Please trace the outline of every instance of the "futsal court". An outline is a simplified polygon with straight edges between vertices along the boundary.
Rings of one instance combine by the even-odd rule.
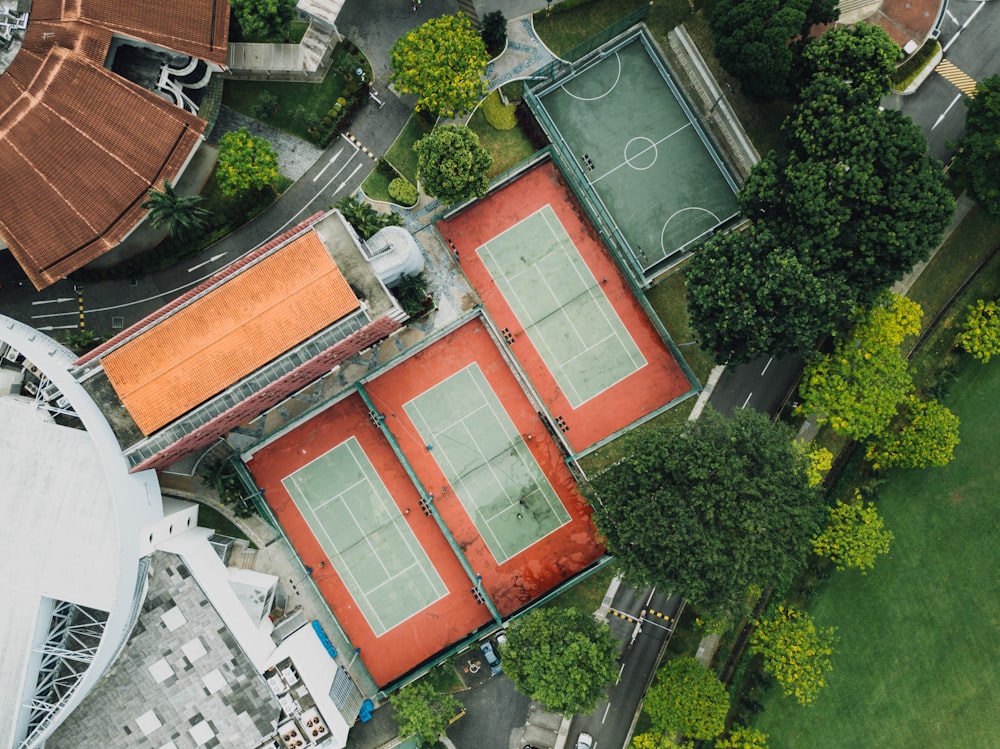
[[[642,273],[650,275],[737,214],[736,185],[644,33],[640,30],[573,72],[527,96],[557,152],[590,194],[601,212],[609,218]]]
[[[691,383],[641,307],[554,164],[546,160],[508,184],[437,225],[443,237],[455,246],[459,261],[512,351],[573,452],[580,453],[692,392]]]

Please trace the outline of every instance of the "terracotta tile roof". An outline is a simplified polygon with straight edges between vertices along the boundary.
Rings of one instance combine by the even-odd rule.
[[[206,123],[103,68],[113,34],[120,34],[225,66],[228,43],[229,6],[226,0],[34,0],[23,42],[11,65],[0,76],[0,135],[5,145],[0,151],[0,234],[35,286],[42,289],[116,246],[146,214],[140,207],[148,189],[176,177],[199,140]]]
[[[33,0],[30,21],[82,22],[133,38],[142,40],[225,66],[228,48],[229,5],[227,0],[172,0],[168,2],[144,0]],[[94,61],[104,64],[103,58]]]
[[[52,46],[39,63],[37,54],[22,50],[0,80],[0,138],[5,146],[0,152],[0,233],[37,288],[47,286],[114,247],[143,217],[142,202],[149,187],[176,178],[204,128],[205,122],[64,48]]]
[[[223,283],[100,359],[107,377],[142,433],[149,435],[361,306],[358,300],[315,231],[311,229],[276,252]]]

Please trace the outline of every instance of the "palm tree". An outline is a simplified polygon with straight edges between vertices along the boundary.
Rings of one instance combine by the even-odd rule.
[[[199,205],[203,200],[201,195],[179,196],[169,180],[164,180],[162,192],[151,188],[148,192],[148,198],[141,207],[147,209],[150,223],[154,229],[166,228],[171,238],[182,239],[188,237],[203,226],[209,213]]]

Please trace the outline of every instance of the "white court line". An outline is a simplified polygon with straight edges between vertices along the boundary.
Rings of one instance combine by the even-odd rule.
[[[689,121],[664,137],[638,152],[635,156],[640,156],[651,149],[655,149],[659,145],[680,132],[692,126],[692,123]],[[592,186],[623,167],[629,165],[627,159],[611,169],[607,172],[592,180],[588,178],[588,182]]]

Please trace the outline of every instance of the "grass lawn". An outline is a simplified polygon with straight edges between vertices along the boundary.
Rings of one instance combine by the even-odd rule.
[[[610,563],[593,573],[561,595],[548,602],[545,606],[565,609],[574,608],[581,611],[590,612],[596,611],[599,607],[610,583],[614,576],[614,572]]]
[[[199,504],[198,511],[198,526],[213,529],[217,534],[228,536],[239,539],[249,540],[244,532],[224,515],[213,507],[205,504]]]
[[[274,127],[311,142],[308,131],[308,115],[319,119],[329,110],[341,95],[344,87],[344,79],[336,75],[329,74],[319,83],[301,82],[226,80],[223,91],[223,104],[248,116],[253,116],[253,109],[262,92],[268,92],[278,99],[277,111],[263,121]]]
[[[1000,693],[1000,672],[996,667],[996,633],[1000,623],[1000,600],[995,591],[1000,530],[996,520],[999,503],[996,490],[1000,475],[997,464],[994,416],[1000,406],[1000,360],[985,366],[966,358],[946,403],[961,419],[962,441],[951,464],[942,468],[892,472],[880,492],[879,509],[895,538],[890,557],[881,559],[866,577],[853,572],[835,573],[809,609],[820,626],[835,625],[838,636],[828,685],[811,707],[803,708],[782,697],[778,688],[769,693],[755,725],[770,735],[769,748],[946,746],[952,749],[974,749],[995,745],[996,694]]]
[[[477,135],[483,147],[487,149],[493,157],[494,163],[487,176],[491,179],[503,173],[528,158],[536,151],[519,126],[509,130],[498,130],[487,122],[481,110],[478,108],[469,122],[469,126]]]
[[[412,114],[399,135],[383,158],[413,184],[417,185],[417,155],[413,150],[413,145],[429,132],[431,125],[418,114]],[[362,185],[362,190],[371,200],[393,202],[388,192],[388,187],[391,177],[381,169],[375,168]]]

